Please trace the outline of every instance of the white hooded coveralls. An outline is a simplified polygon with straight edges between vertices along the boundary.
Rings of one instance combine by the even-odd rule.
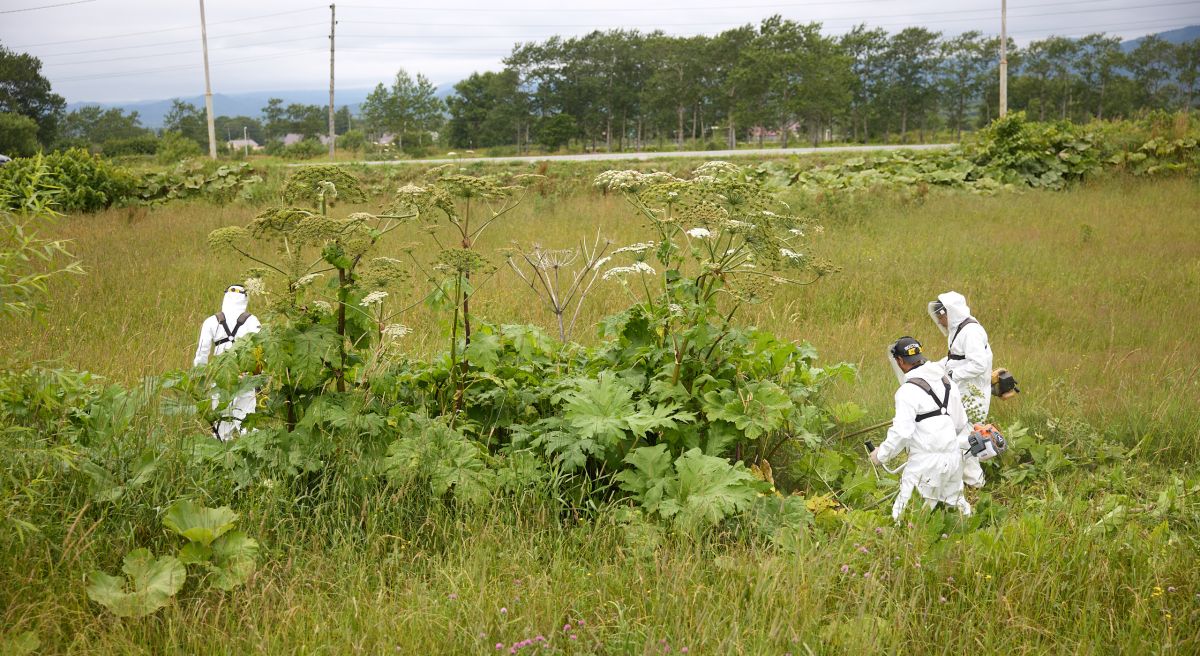
[[[229,336],[214,314],[207,318],[201,327],[197,350],[193,360],[193,366],[201,366],[207,364],[211,356],[220,355],[234,346],[233,340],[218,344],[216,343]],[[219,439],[226,441],[241,431],[241,420],[256,410],[256,399],[254,390],[249,390],[236,396],[221,414],[223,418],[218,424],[216,429]],[[229,329],[233,331],[237,318],[248,308],[248,298],[244,292],[227,291],[223,297],[222,308]],[[261,323],[254,315],[250,315],[237,331],[236,340],[261,330]],[[215,393],[212,397],[212,408],[217,408],[220,396]]]
[[[901,475],[899,490],[892,509],[892,516],[897,522],[915,489],[925,499],[927,507],[933,507],[939,502],[958,508],[964,515],[971,515],[971,507],[963,495],[963,455],[959,443],[969,435],[970,429],[957,385],[951,382],[947,413],[917,421],[917,415],[938,410],[938,403],[919,386],[906,382],[915,378],[924,379],[939,399],[946,393],[942,378],[946,372],[940,363],[927,362],[904,374],[905,381],[895,393],[895,417],[884,441],[878,448],[877,457],[885,463],[907,448],[909,456]]]
[[[929,313],[935,324],[947,336],[948,356],[938,362],[944,366],[960,389],[969,421],[973,423],[985,423],[990,409],[993,356],[987,332],[977,320],[964,324],[967,319],[973,319],[965,298],[962,294],[951,291],[938,296],[938,300],[946,308],[947,326],[942,326],[938,319],[932,302],[929,306]],[[978,459],[972,456],[966,456],[964,479],[969,486],[980,487],[986,482]]]

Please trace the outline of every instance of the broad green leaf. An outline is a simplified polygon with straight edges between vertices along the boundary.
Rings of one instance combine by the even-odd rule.
[[[170,598],[182,588],[186,578],[186,567],[173,556],[162,556],[156,560],[148,549],[138,549],[125,556],[123,569],[129,580],[95,571],[89,575],[90,583],[86,590],[89,598],[107,608],[116,615],[122,617],[141,617],[151,614],[167,604]]]
[[[740,463],[732,466],[727,460],[705,455],[698,449],[693,449],[676,460],[675,465],[678,476],[678,484],[676,495],[679,511],[676,521],[685,527],[696,528],[706,525],[715,525],[725,518],[747,508],[759,494],[768,490],[769,486],[759,481]]]
[[[178,559],[186,565],[205,563],[211,559],[213,551],[212,547],[204,545],[198,542],[190,541],[180,549],[177,555]]]
[[[40,646],[40,640],[36,632],[31,630],[11,637],[0,637],[0,653],[12,656],[26,656],[35,652]]]
[[[216,508],[208,508],[187,500],[175,503],[167,512],[163,520],[165,526],[182,536],[208,547],[220,536],[232,529],[238,515],[227,506]]]
[[[665,444],[659,444],[654,446],[635,449],[623,460],[634,467],[622,471],[615,476],[621,487],[632,494],[648,512],[656,512],[664,496],[668,493],[674,478],[670,454]]]
[[[236,530],[224,535],[213,543],[210,569],[214,575],[213,584],[220,589],[228,591],[240,586],[246,582],[255,569],[259,545],[254,539],[250,538],[242,531]]]
[[[498,365],[501,346],[500,340],[496,335],[484,332],[477,332],[471,336],[471,344],[464,350],[464,355],[472,366],[487,371],[491,371]]]

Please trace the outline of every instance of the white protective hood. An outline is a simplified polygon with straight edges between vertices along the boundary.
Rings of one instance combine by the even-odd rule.
[[[246,293],[231,291],[227,291],[224,295],[221,310],[225,314],[226,322],[232,330],[232,328],[237,319],[242,313],[247,311],[248,305],[248,297]]]
[[[952,329],[956,328],[961,322],[971,316],[970,309],[963,294],[953,291],[949,291],[938,296],[937,301],[942,303],[947,312],[947,326],[942,326],[934,309],[937,302],[930,302],[927,307],[927,311],[932,321],[945,336],[949,337]]]

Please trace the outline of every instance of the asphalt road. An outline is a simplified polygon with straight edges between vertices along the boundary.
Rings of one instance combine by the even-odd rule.
[[[564,155],[516,156],[494,157],[470,157],[357,162],[363,164],[385,166],[389,165],[461,163],[470,162],[520,162],[567,161],[643,160],[673,158],[706,158],[712,160],[734,157],[765,155],[771,156],[847,152],[870,152],[904,150],[933,150],[949,148],[957,144],[922,144],[918,145],[880,145],[786,148],[692,151],[677,151],[626,153],[599,153]]]

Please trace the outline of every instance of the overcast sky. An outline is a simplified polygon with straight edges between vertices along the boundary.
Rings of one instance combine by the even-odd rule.
[[[775,14],[802,22],[821,21],[827,34],[841,34],[859,22],[893,31],[918,24],[950,35],[973,29],[999,34],[999,0],[743,0],[608,0],[604,1],[500,0],[359,0],[337,6],[337,85],[342,88],[365,88],[390,78],[400,68],[425,74],[437,84],[454,83],[474,71],[497,70],[515,42],[586,33],[594,29],[623,28],[682,35],[711,34]],[[71,101],[127,101],[203,94],[199,0],[0,0],[0,43],[11,49],[38,55],[55,90]],[[206,0],[213,93],[225,93],[328,88],[330,11],[328,3],[306,0]],[[1075,36],[1101,31],[1127,38],[1200,23],[1200,2],[1189,0],[1009,0],[1009,33],[1021,44],[1051,35]]]

